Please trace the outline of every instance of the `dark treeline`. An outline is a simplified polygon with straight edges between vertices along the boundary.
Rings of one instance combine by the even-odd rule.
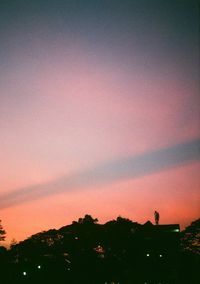
[[[198,270],[200,263],[200,244],[199,240],[200,232],[200,219],[194,222],[182,232],[179,232],[179,225],[153,225],[150,221],[142,225],[125,218],[119,217],[115,220],[110,221],[104,224],[99,224],[97,219],[89,215],[85,215],[85,217],[73,222],[69,225],[63,227],[57,230],[53,229],[35,234],[25,240],[18,243],[13,241],[9,250],[1,246],[0,249],[0,257],[1,279],[5,279],[4,283],[55,283],[53,282],[77,284],[81,283],[90,284],[121,283],[119,284],[140,283],[154,284],[163,283],[169,284],[186,283],[184,284],[200,283]]]

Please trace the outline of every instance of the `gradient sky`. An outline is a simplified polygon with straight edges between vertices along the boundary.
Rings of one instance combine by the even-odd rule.
[[[66,225],[86,214],[96,217],[103,223],[120,215],[142,223],[148,220],[153,221],[153,210],[159,210],[161,217],[161,223],[179,223],[183,228],[200,215],[200,113],[199,80],[199,32],[198,1],[170,0],[129,0],[74,0],[22,1],[0,0],[0,199],[0,218],[7,233],[7,244],[13,238],[19,241],[37,232]]]

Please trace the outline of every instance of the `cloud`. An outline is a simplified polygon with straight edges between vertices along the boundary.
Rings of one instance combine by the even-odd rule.
[[[2,209],[26,202],[36,200],[43,197],[66,191],[72,191],[76,189],[83,189],[90,186],[94,186],[112,183],[123,179],[140,177],[171,168],[187,164],[200,159],[200,138],[195,140],[187,142],[170,147],[144,153],[144,154],[117,160],[109,161],[95,167],[74,174],[69,176],[64,176],[49,182],[21,188],[17,190],[0,196],[0,208]]]

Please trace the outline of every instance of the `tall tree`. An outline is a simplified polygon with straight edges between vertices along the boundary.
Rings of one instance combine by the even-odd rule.
[[[200,255],[200,218],[191,223],[191,225],[190,225],[182,232],[181,243],[183,250],[189,252]]]
[[[1,224],[1,219],[0,222],[0,241],[4,241],[5,240],[6,232],[3,228],[3,226]]]

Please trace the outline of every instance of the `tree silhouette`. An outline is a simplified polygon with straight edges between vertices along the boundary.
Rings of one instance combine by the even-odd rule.
[[[34,281],[29,283],[45,282],[52,283],[59,282],[63,283],[63,278],[68,283],[84,283],[82,284],[94,283],[94,278],[96,284],[106,283],[145,283],[147,279],[154,281],[149,283],[158,283],[165,279],[170,283],[169,279],[174,279],[174,283],[200,283],[192,281],[199,277],[195,271],[198,271],[199,263],[198,255],[186,252],[181,252],[181,260],[179,257],[179,233],[173,232],[160,232],[160,226],[156,226],[152,224],[149,227],[120,216],[104,224],[99,224],[97,219],[86,213],[85,216],[59,229],[52,229],[35,234],[25,240],[18,243],[13,242],[7,254],[9,260],[8,265],[8,271],[12,270],[13,279],[12,283],[17,283],[18,278],[24,277],[20,272],[20,269],[27,269],[29,277]],[[198,248],[199,228],[200,220],[197,220],[184,231],[183,238],[185,248],[190,247],[192,238],[192,247]],[[178,282],[179,270],[181,271],[181,282]],[[158,235],[161,240],[162,246],[158,246]],[[2,255],[0,262],[6,255],[6,250]],[[1,230],[5,232],[1,225]],[[125,281],[129,278],[129,282]],[[41,269],[38,269],[38,264]]]
[[[87,214],[83,217],[85,218],[79,218],[78,223],[81,224],[95,224],[99,221],[98,220],[96,217],[95,219],[90,215]]]
[[[200,255],[200,218],[191,223],[182,233],[181,242],[182,249],[187,252],[189,252]]]
[[[5,240],[6,232],[3,228],[3,226],[1,224],[1,219],[0,222],[0,241],[4,241]]]
[[[181,283],[200,283],[199,271],[200,263],[200,218],[191,223],[188,227],[186,227],[184,231],[181,232],[181,248],[182,248],[180,261],[181,265],[181,273],[182,279]]]

